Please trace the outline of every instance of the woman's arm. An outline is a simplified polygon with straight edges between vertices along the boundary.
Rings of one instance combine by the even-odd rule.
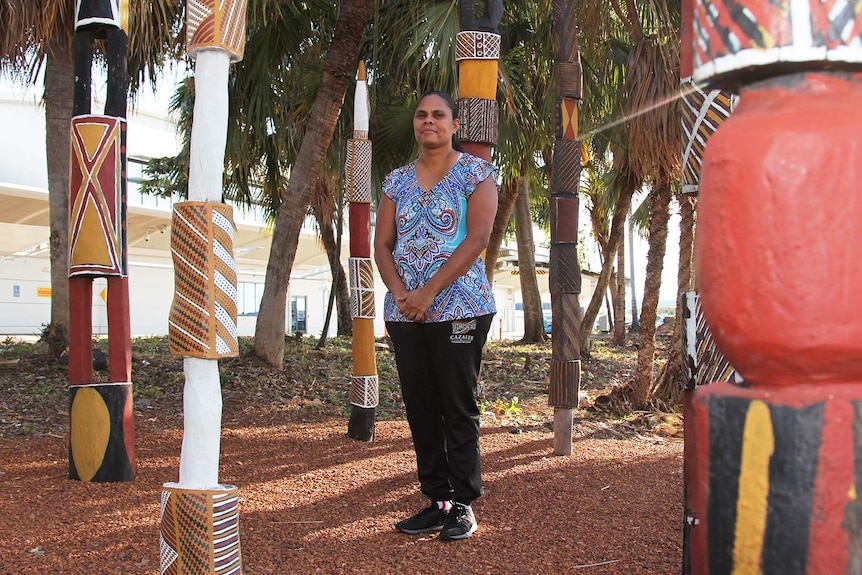
[[[398,273],[393,256],[397,235],[395,220],[395,203],[387,197],[382,195],[378,206],[374,242],[374,257],[377,268],[384,283],[395,299],[396,303],[400,309],[407,293],[407,289]]]
[[[399,303],[399,309],[412,321],[423,321],[427,318],[428,310],[437,294],[458,278],[465,274],[487,246],[496,216],[498,196],[497,186],[491,177],[479,183],[467,201],[467,235],[448,260],[437,271],[423,287],[407,292],[403,305]],[[423,319],[412,319],[419,316]]]

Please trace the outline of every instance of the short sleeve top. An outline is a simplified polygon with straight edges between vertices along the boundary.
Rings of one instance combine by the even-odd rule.
[[[432,190],[421,190],[416,177],[416,160],[391,172],[384,181],[383,192],[395,204],[396,240],[393,256],[398,273],[408,290],[413,290],[423,286],[446,261],[467,235],[467,201],[480,182],[497,175],[497,168],[489,162],[463,152],[445,177]],[[429,309],[429,322],[442,322],[496,313],[495,303],[491,287],[487,279],[483,261],[480,256],[470,267],[467,272],[437,294]],[[384,301],[384,321],[404,322],[409,321],[398,308],[390,291],[386,293]]]

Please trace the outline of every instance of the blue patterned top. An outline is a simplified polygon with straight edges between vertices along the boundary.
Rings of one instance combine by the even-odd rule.
[[[391,172],[383,182],[383,193],[394,202],[397,235],[393,256],[399,274],[407,289],[412,291],[426,284],[434,274],[448,259],[467,234],[467,200],[480,182],[497,175],[497,167],[481,159],[463,152],[450,171],[433,189],[425,191],[420,188],[416,176],[416,160]],[[496,313],[495,303],[491,287],[487,279],[483,260],[479,257],[464,275],[442,290],[434,299],[429,310],[429,322],[442,322]],[[410,322],[398,309],[391,292],[387,292],[384,301],[384,321]]]

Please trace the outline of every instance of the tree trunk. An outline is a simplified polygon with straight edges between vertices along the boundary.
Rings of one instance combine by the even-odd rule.
[[[343,228],[342,203],[343,198],[339,198],[339,205],[337,219],[337,229],[333,225],[331,219],[327,214],[322,213],[315,207],[314,215],[318,223],[320,238],[326,252],[332,277],[332,283],[329,303],[322,333],[317,347],[322,347],[328,335],[333,306],[336,310],[337,336],[352,336],[352,322],[349,291],[347,283],[347,278],[341,263],[340,247]],[[327,195],[331,201],[331,193]]]
[[[541,343],[547,340],[544,324],[541,298],[536,277],[535,254],[535,246],[532,227],[532,219],[530,210],[529,187],[526,178],[522,177],[520,181],[520,192],[517,196],[515,203],[515,221],[518,250],[518,262],[519,276],[524,312],[524,335],[521,341]]]
[[[373,0],[347,0],[342,4],[332,43],[327,53],[317,96],[310,115],[307,128],[277,217],[272,240],[272,248],[267,267],[265,285],[255,331],[255,353],[270,365],[279,369],[283,367],[286,303],[290,274],[295,259],[300,230],[317,180],[320,174],[349,83],[354,79],[361,44],[374,4]]]
[[[668,175],[661,169],[649,198],[651,209],[649,227],[649,243],[643,301],[640,321],[639,344],[635,377],[633,384],[633,408],[642,410],[648,406],[653,374],[655,347],[655,338],[657,311],[662,272],[668,231],[669,205],[672,194]]]
[[[326,252],[333,280],[331,285],[330,300],[327,310],[327,316],[324,321],[324,325],[319,342],[317,347],[322,347],[327,339],[333,307],[336,309],[337,335],[351,336],[352,332],[352,320],[350,312],[349,290],[348,289],[346,275],[340,261],[340,232],[336,232],[330,222],[322,223],[318,221],[320,229],[320,238]]]
[[[635,334],[639,333],[640,325],[636,291],[636,281],[634,267],[634,224],[631,215],[628,220],[629,240],[630,284],[631,296],[632,323],[630,327],[630,333]]]
[[[617,250],[616,293],[613,299],[614,311],[614,325],[612,343],[622,347],[625,343],[626,330],[625,323],[626,290],[625,285],[625,250],[626,244],[624,234],[622,234]]]
[[[498,203],[497,212],[490,237],[488,245],[485,251],[485,256],[484,260],[486,268],[486,275],[493,286],[493,276],[500,250],[518,193],[518,187],[517,183],[505,183],[500,186],[498,194]]]
[[[696,198],[688,195],[682,195],[678,200],[681,215],[678,272],[678,290],[673,334],[670,344],[668,358],[658,378],[652,395],[663,401],[669,406],[675,405],[680,402],[684,388],[682,365],[682,329],[684,329],[682,304],[682,293],[692,290],[692,269],[695,219],[695,207]]]
[[[607,289],[614,261],[614,257],[606,257],[603,261],[602,269],[598,278],[597,285],[590,302],[584,313],[580,333],[580,352],[582,360],[589,358],[591,333],[598,313],[604,301],[604,295]],[[614,254],[624,232],[625,220],[629,210],[634,189],[631,185],[625,185],[615,206],[608,239],[608,252]]]
[[[51,303],[50,326],[46,329],[47,341],[54,356],[58,356],[68,345],[70,319],[68,241],[68,231],[71,118],[73,103],[74,67],[71,47],[60,41],[52,40],[47,51],[44,84],[45,88],[44,97],[46,121],[46,147],[49,198]]]

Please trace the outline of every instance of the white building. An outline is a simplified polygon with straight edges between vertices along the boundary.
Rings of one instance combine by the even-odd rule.
[[[50,319],[49,225],[44,112],[33,89],[25,93],[0,82],[0,121],[7,137],[0,139],[0,280],[0,335],[38,335]],[[128,178],[128,259],[132,335],[137,336],[166,334],[169,308],[173,297],[174,282],[170,248],[171,201],[139,194],[143,166],[149,158],[174,155],[180,146],[173,123],[161,113],[140,109],[129,109],[127,137]],[[310,219],[302,231],[289,285],[286,330],[319,336],[323,328],[332,279],[325,253]],[[270,227],[260,213],[235,209],[236,234],[234,248],[238,272],[239,335],[252,335],[270,253]],[[494,290],[499,310],[490,334],[492,339],[522,336],[523,317],[518,276],[512,273],[516,269],[506,262],[514,258],[501,257],[503,267],[495,273]],[[105,280],[97,278],[93,292],[93,333],[107,334]],[[378,280],[376,334],[383,335],[382,302],[385,286]],[[586,307],[595,285],[595,278],[586,274],[583,279],[582,305]],[[538,274],[539,286],[543,301],[550,302],[547,274]],[[345,267],[349,253],[349,243],[346,237],[340,254]],[[547,262],[547,249],[539,250],[536,260]],[[332,336],[336,328],[334,317],[329,327]],[[94,112],[102,109],[101,103],[94,104]]]

